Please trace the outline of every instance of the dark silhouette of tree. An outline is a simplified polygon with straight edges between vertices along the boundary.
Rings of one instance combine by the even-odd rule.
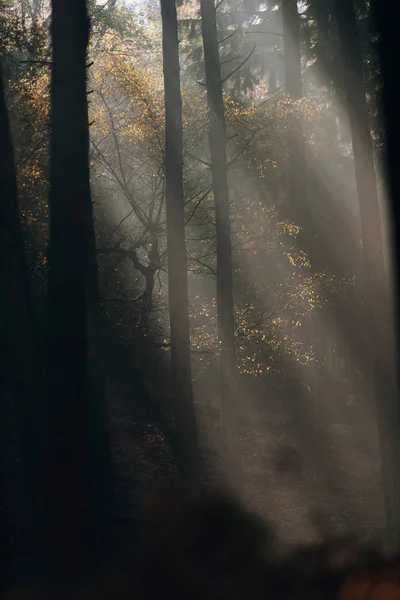
[[[296,103],[303,98],[303,89],[301,67],[301,59],[299,29],[300,25],[297,0],[282,0],[281,6],[282,16],[282,25],[284,44],[284,58],[285,90],[292,104],[294,114],[290,120],[287,137],[287,148],[288,152],[287,175],[288,194],[287,205],[289,217],[302,228],[297,239],[301,250],[305,252],[309,258],[313,273],[320,265],[316,265],[315,230],[315,225],[309,199],[308,188],[308,170],[306,145],[300,113],[296,114]],[[304,411],[309,422],[307,440],[303,439],[302,445],[305,452],[304,469],[304,479],[318,483],[321,476],[321,466],[319,462],[319,433],[318,412],[319,396],[318,373],[317,367],[313,363],[309,368],[309,376],[307,384],[302,392],[304,400],[299,407],[299,411]],[[315,325],[312,315],[308,314],[303,317],[304,326],[301,330],[301,339],[309,347],[315,345],[316,340]]]
[[[361,234],[363,247],[365,271],[365,321],[369,328],[370,357],[373,376],[373,389],[376,398],[381,449],[384,492],[386,509],[387,531],[391,542],[397,544],[400,526],[398,508],[399,504],[400,474],[398,463],[400,452],[399,421],[399,409],[393,367],[389,286],[385,270],[384,244],[381,225],[382,221],[378,197],[373,155],[373,151],[363,77],[362,62],[358,39],[357,21],[352,0],[334,0],[341,48],[341,67],[342,83],[348,106],[353,148],[355,174],[361,223]]]
[[[165,165],[168,265],[171,365],[172,390],[176,432],[181,455],[180,466],[183,488],[190,494],[198,491],[200,480],[200,466],[191,372],[190,339],[185,232],[183,177],[182,102],[180,86],[180,73],[176,6],[174,0],[161,0],[161,8],[163,32],[163,56],[165,115]]]
[[[400,181],[398,174],[396,147],[398,139],[400,123],[397,117],[400,97],[400,83],[398,78],[392,77],[392,60],[399,59],[400,49],[400,41],[398,35],[397,23],[390,10],[390,6],[388,0],[374,0],[372,3],[376,29],[379,39],[378,47],[380,58],[380,65],[384,81],[383,90],[383,103],[386,128],[386,148],[387,172],[392,200],[392,208],[394,213],[396,226],[394,232],[396,245],[400,244],[397,237],[400,230],[398,226],[399,220],[399,203],[393,200],[399,197],[399,189]]]
[[[240,479],[239,457],[237,451],[236,356],[234,334],[235,330],[234,319],[232,254],[228,178],[228,168],[226,152],[226,134],[222,84],[219,55],[215,5],[213,0],[201,0],[202,31],[209,116],[209,141],[216,224],[217,268],[217,295],[218,333],[220,348],[220,382],[222,433],[223,451],[225,455],[226,471],[229,483],[234,486]]]
[[[396,349],[397,387],[399,383],[400,365],[399,342],[400,306],[400,215],[399,211],[400,183],[398,172],[397,146],[400,134],[400,124],[398,116],[398,110],[400,99],[400,84],[399,79],[393,76],[393,64],[397,64],[400,54],[400,42],[398,34],[397,20],[393,18],[391,5],[385,0],[375,0],[373,3],[374,15],[379,36],[379,46],[380,62],[383,79],[383,112],[385,120],[386,134],[386,168],[389,196],[393,218],[392,234],[393,236],[395,268],[396,285],[394,285],[396,305]],[[393,500],[398,512],[398,487],[396,488],[397,494]],[[398,434],[398,421],[392,424],[395,429],[394,434]],[[393,534],[398,537],[394,541],[398,543],[399,530],[397,529]],[[397,466],[398,455],[394,457]]]
[[[77,576],[83,572],[101,545],[104,522],[100,522],[100,516],[107,520],[105,501],[110,491],[99,485],[100,478],[104,484],[108,477],[101,477],[101,469],[110,472],[106,446],[103,397],[92,397],[97,393],[103,394],[96,376],[98,370],[94,364],[94,340],[89,338],[98,320],[98,294],[96,290],[96,269],[88,156],[89,144],[88,111],[86,92],[86,63],[89,34],[89,22],[85,0],[76,1],[54,0],[52,4],[52,32],[53,52],[51,93],[50,200],[50,234],[48,290],[48,388],[46,414],[46,505],[48,556],[54,578],[65,578]],[[95,461],[99,461],[97,468],[93,469]],[[101,452],[95,457],[95,450]]]
[[[315,224],[314,231],[317,237],[313,259],[316,269],[322,271],[327,270],[340,279],[352,279],[353,283],[345,293],[335,294],[335,298],[325,307],[326,314],[335,324],[335,328],[346,340],[341,352],[346,354],[346,370],[354,391],[359,398],[364,398],[371,393],[365,375],[370,369],[364,366],[367,359],[368,337],[369,333],[365,325],[364,316],[359,308],[364,296],[363,287],[364,271],[360,228],[357,212],[334,201],[334,192],[329,183],[320,179],[319,186],[314,172],[314,180],[309,187],[309,193],[314,199],[311,212]],[[343,125],[348,123],[348,113],[340,107],[346,104],[343,84],[342,65],[337,20],[332,0],[317,1],[308,0],[307,5],[308,25],[311,29],[307,40],[316,71],[329,92],[333,119],[331,134],[337,140],[336,117]],[[351,175],[354,162],[341,156],[341,170],[344,179],[346,171]],[[342,231],[340,246],[336,243],[335,232]],[[349,219],[349,212],[354,214]],[[338,144],[337,149],[342,153]]]
[[[38,510],[41,503],[40,488],[41,481],[40,464],[41,457],[40,450],[41,446],[40,425],[41,410],[40,397],[37,393],[38,387],[37,368],[40,363],[37,359],[33,316],[30,301],[30,284],[24,249],[24,242],[18,208],[17,187],[13,148],[3,82],[2,66],[0,62],[0,187],[1,191],[0,214],[0,274],[2,283],[0,293],[0,323],[2,354],[2,367],[0,393],[2,402],[6,401],[6,394],[10,393],[16,410],[22,455],[25,491],[27,499],[33,546],[30,548],[34,557],[37,550],[36,545],[39,541],[38,532],[35,527],[38,523]]]

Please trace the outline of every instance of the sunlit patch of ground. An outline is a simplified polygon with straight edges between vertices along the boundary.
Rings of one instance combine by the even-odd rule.
[[[262,419],[250,409],[243,415],[240,433],[240,453],[243,463],[245,483],[245,495],[248,505],[272,523],[283,542],[289,544],[316,539],[319,535],[315,526],[315,513],[322,514],[326,526],[337,532],[353,531],[369,537],[381,539],[383,533],[384,518],[378,441],[375,423],[361,408],[342,413],[342,423],[330,423],[327,427],[326,449],[335,465],[335,478],[324,482],[317,491],[305,488],[301,480],[300,466],[296,457],[296,442],[291,434],[287,415],[283,409],[272,404],[263,412]],[[219,410],[215,407],[203,407],[198,412],[201,437],[217,460],[219,455]],[[281,449],[294,448],[293,456],[277,470],[277,458]]]

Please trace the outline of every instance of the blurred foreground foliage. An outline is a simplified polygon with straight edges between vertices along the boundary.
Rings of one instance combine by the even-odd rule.
[[[6,594],[6,600],[29,600],[61,597],[71,599],[132,599],[185,598],[221,600],[251,598],[291,599],[394,600],[400,597],[399,558],[387,556],[376,547],[357,539],[328,536],[323,542],[299,548],[288,554],[279,550],[278,541],[262,520],[247,512],[227,494],[214,491],[192,502],[182,502],[173,494],[159,494],[147,499],[139,520],[134,526],[135,533],[126,530],[122,558],[112,567],[76,589],[59,591],[30,586],[15,589]]]

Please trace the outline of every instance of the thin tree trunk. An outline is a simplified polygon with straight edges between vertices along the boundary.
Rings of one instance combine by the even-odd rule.
[[[236,382],[237,372],[234,331],[233,276],[227,158],[226,153],[226,135],[222,85],[218,45],[218,38],[214,0],[201,0],[201,14],[209,120],[209,140],[216,221],[217,261],[217,296],[218,330],[220,349],[220,359],[222,440],[228,484],[240,489],[241,471],[237,447],[238,443],[237,386]]]
[[[290,215],[302,229],[298,238],[302,249],[309,253],[313,250],[312,240],[313,236],[312,225],[308,218],[307,189],[307,171],[306,146],[301,119],[295,114],[288,127],[287,137],[288,159],[288,167],[287,171],[289,194],[288,203]],[[282,0],[282,19],[284,42],[284,53],[285,85],[286,93],[293,103],[303,98],[301,71],[301,61],[299,35],[299,18],[297,6],[297,0]]]
[[[38,19],[40,15],[40,1],[38,0],[33,0],[33,15],[32,15],[34,20]]]
[[[288,190],[289,194],[288,203],[290,217],[300,226],[301,230],[297,239],[301,250],[307,254],[311,264],[310,274],[315,273],[315,244],[313,214],[309,205],[307,185],[308,169],[306,154],[306,145],[301,118],[294,114],[288,128],[287,142],[288,154]],[[319,378],[316,364],[311,364],[308,369],[308,375],[307,380],[303,382],[304,388],[302,392],[303,400],[299,408],[299,429],[303,429],[301,422],[304,418],[300,414],[303,410],[308,421],[307,432],[299,431],[300,439],[304,454],[303,469],[305,482],[320,483],[322,469],[319,460],[320,431],[319,406]],[[300,101],[303,96],[299,31],[299,18],[297,0],[282,0],[282,19],[284,42],[284,52],[285,84],[286,92],[292,102]],[[300,331],[302,341],[307,347],[315,346],[316,340],[315,322],[312,315],[308,315],[302,318],[304,327]]]
[[[282,19],[284,42],[284,52],[285,86],[286,92],[292,100],[296,100],[301,99],[303,95],[302,88],[301,65],[301,58],[299,36],[299,20],[298,9],[296,0],[282,0]]]
[[[191,373],[190,344],[190,334],[184,208],[183,173],[182,104],[180,85],[180,72],[178,42],[177,17],[175,0],[161,0],[161,7],[163,34],[163,58],[165,105],[165,133],[166,137],[165,158],[167,232],[168,256],[169,304],[171,339],[171,365],[172,387],[177,438],[181,454],[181,473],[183,490],[190,494],[197,493],[200,483],[200,464],[196,422]]]
[[[91,379],[91,347],[87,333],[89,321],[88,308],[91,287],[93,291],[93,264],[94,258],[88,152],[89,148],[88,115],[86,92],[86,61],[89,32],[89,22],[85,0],[52,0],[52,33],[53,49],[51,98],[50,193],[50,231],[48,297],[48,391],[46,441],[47,476],[46,499],[48,558],[52,575],[58,582],[78,577],[92,564],[96,543],[93,503],[91,472],[94,439],[89,437],[92,400],[91,395],[96,387]]]
[[[373,146],[369,126],[368,110],[365,93],[362,69],[362,58],[358,42],[357,22],[352,0],[334,0],[342,53],[342,69],[343,85],[348,107],[352,137],[355,172],[359,205],[365,269],[365,326],[369,328],[370,355],[373,377],[373,388],[377,405],[379,432],[381,447],[383,482],[386,510],[387,532],[389,544],[398,544],[400,528],[399,506],[400,484],[400,471],[399,467],[400,447],[398,393],[393,370],[393,343],[391,333],[390,295],[388,281],[385,271],[384,246],[373,156]]]

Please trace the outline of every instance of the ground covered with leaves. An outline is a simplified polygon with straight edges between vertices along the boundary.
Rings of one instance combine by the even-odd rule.
[[[254,597],[291,597],[326,597],[328,588],[335,598],[348,578],[354,583],[349,598],[367,598],[354,589],[366,589],[366,575],[361,586],[357,582],[359,568],[367,569],[369,576],[378,580],[384,566],[392,578],[394,568],[383,562],[377,550],[383,535],[383,504],[380,490],[378,454],[372,425],[368,426],[368,415],[364,420],[363,429],[352,427],[352,420],[359,424],[359,416],[354,408],[340,417],[348,423],[330,423],[331,436],[328,448],[337,469],[329,479],[305,491],[301,482],[298,443],[291,431],[290,419],[280,405],[271,401],[268,412],[250,407],[241,415],[239,432],[244,482],[242,500],[252,517],[224,496],[211,496],[195,507],[181,506],[173,487],[179,477],[173,455],[159,427],[146,413],[145,405],[134,389],[111,385],[110,420],[115,471],[115,491],[117,511],[117,527],[127,551],[120,566],[105,580],[95,585],[94,598],[131,597],[138,584],[142,591],[134,593],[147,598],[165,597],[240,598],[251,592]],[[20,455],[12,405],[3,402],[2,437],[3,472],[1,492],[3,511],[8,514],[8,530],[2,533],[2,563],[7,579],[15,582],[19,580],[24,563],[29,560],[24,546],[25,518]],[[220,417],[218,407],[211,402],[197,404],[200,436],[210,490],[221,485]],[[151,532],[148,536],[144,525],[140,546],[129,543],[130,531],[135,532],[145,506],[150,507],[147,517]],[[394,597],[390,588],[384,600]],[[161,584],[153,582],[156,572]]]

